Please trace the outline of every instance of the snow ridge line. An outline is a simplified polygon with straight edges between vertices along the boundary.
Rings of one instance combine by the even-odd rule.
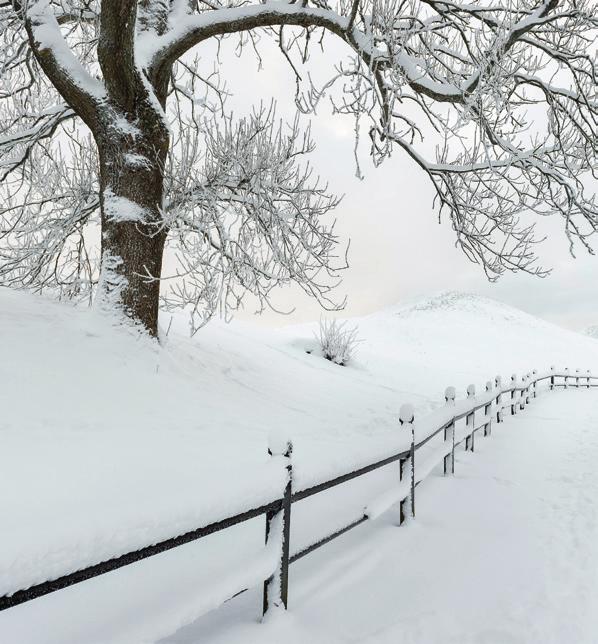
[[[262,565],[258,577],[268,576],[264,583],[264,606],[287,607],[289,564],[310,553],[369,519],[375,519],[395,505],[400,504],[400,524],[415,515],[415,488],[443,461],[445,475],[453,473],[455,448],[465,442],[465,449],[473,452],[476,432],[483,431],[484,436],[490,436],[493,422],[504,422],[505,409],[513,416],[520,410],[524,410],[532,398],[537,397],[537,384],[549,379],[549,391],[561,387],[587,388],[598,387],[598,377],[587,371],[582,374],[579,369],[572,373],[567,369],[558,373],[553,367],[541,376],[535,370],[519,379],[513,375],[509,386],[503,386],[499,375],[493,383],[489,381],[483,394],[476,396],[474,384],[467,388],[467,399],[455,402],[455,388],[449,386],[445,393],[445,405],[417,422],[411,405],[402,405],[399,422],[410,431],[410,441],[405,441],[404,449],[382,460],[364,466],[325,482],[294,492],[292,488],[292,442],[288,440],[282,442],[280,447],[271,447],[271,455],[279,460],[286,470],[286,484],[281,496],[268,503],[160,542],[148,545],[92,565],[19,590],[10,591],[0,598],[0,611],[4,610],[152,556],[265,514],[267,529],[267,564]],[[291,504],[395,462],[400,461],[401,484],[369,503],[360,517],[293,555],[289,553]],[[415,467],[415,454],[443,431],[443,442]],[[456,422],[465,419],[465,430],[455,431]],[[480,422],[476,423],[475,413],[483,409],[484,413]],[[236,596],[246,591],[237,587],[229,595]]]

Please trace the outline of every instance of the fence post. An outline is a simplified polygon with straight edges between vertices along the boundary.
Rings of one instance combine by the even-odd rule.
[[[288,577],[289,559],[292,480],[292,462],[291,458],[293,447],[291,441],[280,441],[275,438],[270,440],[269,455],[274,456],[282,456],[287,459],[287,481],[279,510],[266,512],[266,544],[268,545],[271,539],[278,539],[280,543],[280,558],[277,568],[271,577],[264,582],[263,591],[263,616],[267,612],[270,606],[282,606],[286,609],[288,605]]]
[[[517,378],[515,373],[511,377],[511,388],[512,386],[511,395],[511,415],[515,415],[516,413],[516,406],[515,399],[517,383]]]
[[[492,398],[490,398],[488,402],[484,408],[484,413],[486,418],[486,422],[484,426],[484,436],[491,436],[492,410],[491,412],[492,404]],[[492,391],[492,382],[487,380],[486,387],[486,391],[488,397]]]
[[[475,411],[471,411],[466,417],[466,432],[472,431],[467,436],[466,434],[465,447],[466,450],[474,451],[474,443]],[[467,388],[467,399],[474,405],[475,393],[475,384],[470,384]]]
[[[554,375],[555,370],[555,366],[551,366],[550,388],[550,390],[553,390],[555,385],[555,373]]]
[[[503,422],[502,399],[502,380],[500,375],[495,376],[495,387],[498,392],[496,398],[496,415],[497,423]]]
[[[535,368],[532,373],[533,379],[533,388],[532,392],[533,398],[537,398],[537,371]]]
[[[567,366],[564,371],[565,371],[564,382],[564,389],[567,389],[568,387],[568,383],[569,369]]]
[[[575,382],[576,380],[576,388],[579,388],[579,381],[580,375],[579,377],[580,371],[580,370],[578,367],[576,370]]]
[[[445,445],[450,442],[451,446],[451,453],[444,456],[444,474],[446,475],[450,473],[454,475],[455,453],[455,424],[454,419],[444,430],[444,439]],[[446,406],[455,406],[455,387],[450,386],[445,389],[445,400]]]
[[[400,477],[402,481],[405,476],[410,476],[411,482],[410,497],[401,501],[400,506],[400,524],[404,523],[408,515],[415,517],[415,446],[414,423],[414,411],[412,405],[405,404],[400,407],[399,419],[401,427],[405,426],[410,431],[411,439],[410,456],[406,459],[401,459],[400,464]]]
[[[527,397],[526,393],[527,389],[526,382],[527,384],[527,379],[526,375],[523,375],[522,378],[522,384],[521,382],[522,388],[520,394],[519,404],[519,408],[520,410],[524,410],[527,403]]]
[[[586,373],[588,374],[587,377],[587,387],[589,390],[590,386],[590,370],[587,370]]]

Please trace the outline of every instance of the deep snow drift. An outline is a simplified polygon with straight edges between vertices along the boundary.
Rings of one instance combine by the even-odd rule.
[[[238,322],[229,326],[214,322],[192,339],[184,338],[186,318],[175,318],[166,346],[161,348],[95,314],[0,288],[0,435],[0,468],[4,493],[0,498],[0,513],[3,518],[0,554],[0,594],[185,531],[267,499],[280,487],[280,471],[266,455],[267,436],[273,428],[284,431],[294,440],[294,482],[301,487],[390,453],[398,440],[397,412],[403,402],[413,402],[419,415],[441,403],[444,387],[454,384],[461,393],[470,381],[481,387],[490,377],[556,366],[597,370],[598,341],[554,326],[496,302],[462,294],[447,294],[406,306],[397,306],[356,321],[362,341],[354,365],[344,368],[325,361],[313,350],[315,325],[265,331]],[[195,618],[214,598],[201,602],[196,596],[202,584],[189,573],[185,552],[174,552],[137,567],[152,579],[177,573],[177,592],[169,585],[171,605],[158,593],[152,602],[138,593],[138,613],[126,607],[134,588],[135,571],[124,570],[1,614],[0,629],[43,619],[37,613],[78,601],[80,621],[71,624],[73,641],[116,641],[116,633],[128,633],[123,642],[150,641]],[[232,567],[230,548],[219,568],[214,553],[223,553],[222,542],[236,543],[234,534],[200,551],[189,549],[213,579],[223,579]],[[305,517],[296,537],[299,542],[313,532],[313,519]],[[85,609],[99,595],[110,619]],[[246,565],[246,553],[237,543],[233,548],[239,566]],[[263,541],[263,524],[255,524],[256,545]],[[43,641],[66,641],[64,632],[52,639],[47,629]],[[137,581],[141,589],[151,586],[150,580]],[[333,514],[324,502],[321,516]],[[355,491],[357,508],[363,501]]]

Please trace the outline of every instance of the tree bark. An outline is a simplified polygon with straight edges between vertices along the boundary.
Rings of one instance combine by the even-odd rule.
[[[165,128],[151,128],[138,120],[134,126],[141,130],[117,134],[112,130],[98,140],[100,163],[100,194],[102,218],[102,271],[98,294],[100,305],[117,310],[141,325],[155,338],[158,334],[158,315],[161,271],[164,247],[168,231],[163,220],[164,167],[168,146],[168,134]]]

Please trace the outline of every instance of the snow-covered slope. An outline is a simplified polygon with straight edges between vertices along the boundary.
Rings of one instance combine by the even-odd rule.
[[[390,452],[398,441],[397,411],[403,402],[414,402],[419,415],[440,404],[444,387],[451,384],[463,392],[469,381],[481,386],[492,376],[545,369],[551,365],[597,369],[598,345],[594,339],[566,331],[499,303],[469,295],[451,293],[388,309],[356,321],[363,342],[351,367],[334,366],[313,351],[315,325],[273,330],[256,329],[246,324],[211,324],[192,339],[185,338],[185,318],[176,318],[163,348],[89,311],[75,309],[34,296],[0,289],[0,467],[2,488],[13,492],[0,496],[0,515],[3,519],[0,555],[0,594],[182,532],[269,498],[280,486],[280,468],[272,466],[267,455],[267,435],[273,430],[284,430],[294,441],[294,481],[299,488]]]

